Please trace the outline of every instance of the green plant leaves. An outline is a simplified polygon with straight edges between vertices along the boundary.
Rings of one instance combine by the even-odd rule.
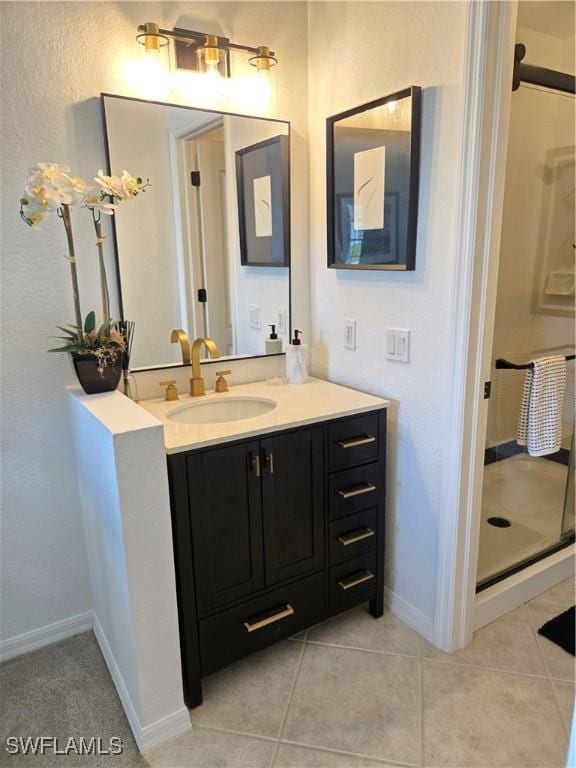
[[[95,330],[96,322],[96,316],[94,311],[92,311],[87,314],[84,325],[84,333],[90,333]]]

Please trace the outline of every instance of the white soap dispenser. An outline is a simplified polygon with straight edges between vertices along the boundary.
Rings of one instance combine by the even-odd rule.
[[[291,344],[287,345],[286,356],[286,374],[289,384],[304,384],[308,379],[307,345],[303,345],[299,337],[302,332],[298,330],[294,330],[294,337]]]
[[[278,338],[278,334],[276,332],[276,324],[269,324],[271,331],[270,336],[265,341],[265,351],[267,355],[278,354],[282,353],[282,340]]]

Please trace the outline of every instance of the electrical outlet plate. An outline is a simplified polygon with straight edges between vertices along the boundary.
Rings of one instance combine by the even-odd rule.
[[[410,330],[404,329],[386,329],[385,336],[385,358],[393,361],[408,363],[410,359]]]
[[[249,305],[249,324],[251,328],[258,329],[262,329],[262,308],[257,305]]]
[[[344,348],[351,350],[356,350],[357,322],[353,319],[344,319]]]

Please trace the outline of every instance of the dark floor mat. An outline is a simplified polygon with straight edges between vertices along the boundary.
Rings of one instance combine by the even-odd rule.
[[[576,608],[572,607],[544,624],[538,631],[539,634],[553,642],[572,655],[575,656],[576,612]]]

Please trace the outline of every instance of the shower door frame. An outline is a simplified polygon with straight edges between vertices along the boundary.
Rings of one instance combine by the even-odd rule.
[[[512,90],[517,12],[517,2],[497,0],[493,2],[470,2],[469,8],[468,35],[464,77],[465,94],[458,232],[459,260],[454,301],[455,334],[452,343],[453,377],[450,451],[456,476],[444,492],[444,508],[449,510],[440,523],[434,639],[436,645],[449,653],[464,647],[471,641],[475,629],[514,607],[504,585],[501,597],[489,604],[491,588],[476,595],[476,579],[480,533],[484,455],[488,407],[486,388],[491,376],[493,340]],[[518,587],[514,599],[523,602],[560,579],[567,578],[574,566],[566,549],[530,567],[534,577],[530,584],[525,571],[499,584]]]

